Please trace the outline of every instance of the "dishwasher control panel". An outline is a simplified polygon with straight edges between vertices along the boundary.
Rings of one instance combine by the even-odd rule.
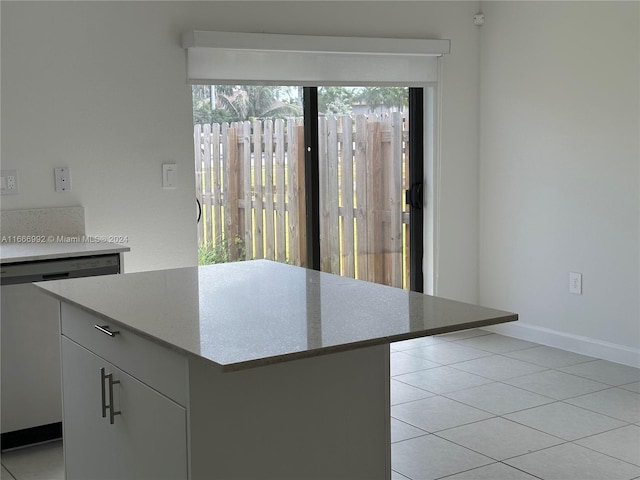
[[[0,285],[6,285],[72,278],[120,273],[120,254],[108,254],[76,257],[68,258],[21,262],[2,265],[0,269]]]

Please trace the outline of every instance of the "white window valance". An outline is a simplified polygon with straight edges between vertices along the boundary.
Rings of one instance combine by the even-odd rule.
[[[343,37],[225,32],[189,31],[182,35],[182,46],[187,49],[187,72],[189,84],[229,83],[249,83],[295,85],[396,85],[419,86],[437,81],[437,58],[450,52],[450,40],[436,39],[415,39],[356,37]]]

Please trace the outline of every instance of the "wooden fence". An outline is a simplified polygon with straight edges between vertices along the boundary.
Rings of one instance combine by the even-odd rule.
[[[198,228],[199,244],[207,248],[225,250],[229,260],[264,258],[305,266],[306,261],[304,163],[304,128],[300,117],[227,124],[198,125],[194,126],[194,142],[197,189],[203,212]],[[408,255],[408,230],[409,214],[405,211],[404,192],[408,185],[408,131],[400,113],[396,112],[389,116],[319,117],[320,216],[321,270],[408,289],[409,270]]]

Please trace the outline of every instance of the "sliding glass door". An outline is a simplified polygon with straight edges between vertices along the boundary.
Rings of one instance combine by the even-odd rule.
[[[317,171],[306,177],[307,185],[317,179],[318,203],[309,207],[317,225],[318,258],[314,260],[316,267],[323,271],[406,289],[422,291],[422,186],[423,174],[422,89],[399,87],[336,87],[306,88],[305,101],[316,105],[317,115],[305,111],[305,118],[315,118],[317,126],[309,126],[310,133],[317,130],[317,138],[309,138],[307,144],[309,155],[308,164],[313,168],[317,162]]]
[[[220,86],[194,86],[194,148],[196,152],[197,191],[202,213],[198,226],[201,263],[265,258],[407,289],[422,290],[422,111],[422,89],[399,87],[289,87],[224,85]]]

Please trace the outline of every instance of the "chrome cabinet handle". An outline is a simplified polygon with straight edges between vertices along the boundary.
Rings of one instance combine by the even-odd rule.
[[[113,380],[113,374],[105,374],[105,368],[101,368],[101,380],[102,402],[102,417],[106,419],[106,411],[108,408],[109,412],[110,424],[114,424],[114,417],[121,414],[121,411],[114,411],[113,388],[113,384],[120,384],[120,380]],[[105,380],[107,380],[109,385],[109,390],[108,394],[109,400],[108,406],[106,402]]]
[[[115,337],[114,336],[119,334],[121,332],[117,331],[111,331],[109,325],[100,325],[94,324],[94,328],[107,335],[111,337]]]

